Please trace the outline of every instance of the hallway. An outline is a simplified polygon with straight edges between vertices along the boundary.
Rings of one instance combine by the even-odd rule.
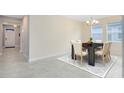
[[[19,53],[19,49],[15,48],[6,48],[3,50],[3,54],[4,55],[0,56],[0,77],[16,77],[17,73],[20,73],[20,71],[24,70],[27,64],[28,64],[22,54]]]

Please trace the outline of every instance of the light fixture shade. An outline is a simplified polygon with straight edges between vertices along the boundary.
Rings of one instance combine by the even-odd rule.
[[[96,24],[98,24],[100,22],[96,20]]]
[[[85,22],[88,24],[91,22],[87,21]]]
[[[96,21],[95,18],[92,22],[93,24],[97,22]]]
[[[17,25],[16,24],[13,25],[16,29]]]

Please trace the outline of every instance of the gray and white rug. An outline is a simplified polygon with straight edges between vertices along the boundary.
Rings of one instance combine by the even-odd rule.
[[[105,63],[106,62],[101,61],[103,60],[99,58],[96,58],[95,62],[95,66],[92,66],[88,65],[88,61],[87,58],[84,58],[82,65],[80,61],[80,60],[75,61],[71,59],[71,56],[67,55],[63,56],[58,58],[57,59],[61,61],[69,64],[79,68],[88,72],[92,74],[102,78],[106,77],[107,74],[113,66],[116,61],[117,63],[118,59],[116,56],[112,56],[110,61]]]

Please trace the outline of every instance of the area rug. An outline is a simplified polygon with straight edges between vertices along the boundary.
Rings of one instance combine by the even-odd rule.
[[[80,60],[75,61],[71,59],[71,56],[67,55],[63,56],[62,56],[58,58],[57,59],[61,61],[74,66],[82,70],[87,71],[87,72],[99,77],[104,78],[105,78],[107,74],[113,66],[116,61],[117,63],[118,59],[116,56],[112,56],[110,61],[105,63],[101,60],[103,59],[97,58],[96,58],[95,62],[95,66],[88,65],[88,61],[87,58],[84,58],[82,65],[80,61]]]

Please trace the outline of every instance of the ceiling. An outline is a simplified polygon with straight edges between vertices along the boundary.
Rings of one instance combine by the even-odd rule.
[[[76,20],[83,22],[83,21],[90,20],[88,19],[92,17],[94,19],[98,19],[108,17],[112,15],[66,15],[66,17]]]
[[[5,16],[14,18],[18,19],[22,19],[23,17],[23,15],[3,15]]]
[[[93,19],[97,19],[107,17],[111,15],[63,15],[65,16],[72,19],[79,21],[83,21],[82,22],[87,20],[92,17]],[[4,15],[6,16],[18,19],[22,19],[23,17],[23,15]]]

